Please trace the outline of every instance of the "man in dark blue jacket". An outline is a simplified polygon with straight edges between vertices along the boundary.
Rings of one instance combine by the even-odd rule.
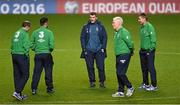
[[[107,37],[106,31],[104,27],[97,19],[96,13],[95,12],[91,12],[89,16],[89,20],[87,24],[83,26],[81,33],[81,38],[80,36],[82,50],[81,57],[81,58],[85,58],[86,63],[88,72],[89,79],[90,85],[90,87],[95,87],[95,78],[94,65],[94,61],[96,61],[97,69],[98,67],[99,79],[99,85],[101,88],[105,88],[104,82],[106,78],[105,77],[104,62],[106,57],[106,53]]]

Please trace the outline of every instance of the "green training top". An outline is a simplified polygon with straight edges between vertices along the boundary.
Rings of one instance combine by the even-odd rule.
[[[143,49],[148,50],[152,50],[156,48],[156,42],[157,38],[156,40],[156,35],[154,27],[149,22],[145,23],[145,24],[141,26],[140,31],[140,47]]]
[[[29,50],[31,46],[31,45],[29,38],[29,34],[24,30],[26,29],[21,28],[16,32],[15,33],[12,38],[11,53],[14,54],[22,54],[29,55]]]
[[[130,49],[134,50],[132,49],[134,49],[134,45],[132,40],[131,35],[128,31],[129,30],[124,29],[126,28],[121,27],[118,31],[115,31],[114,40],[114,45],[115,55],[126,54],[126,53],[130,53]]]
[[[32,37],[31,40],[33,47],[32,45],[32,50],[35,51],[36,54],[45,53],[51,53],[51,52],[54,48],[54,36],[52,32],[53,31],[51,31],[48,29],[42,26],[36,30],[32,33]]]

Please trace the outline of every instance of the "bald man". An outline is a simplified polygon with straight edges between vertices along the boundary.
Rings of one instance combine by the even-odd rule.
[[[126,85],[127,89],[126,96],[129,97],[133,95],[134,89],[132,85],[128,79],[128,76],[127,78],[126,74],[130,60],[130,59],[133,54],[134,48],[134,46],[131,36],[132,35],[128,32],[129,31],[122,26],[123,22],[123,19],[120,17],[114,17],[112,23],[113,29],[115,30],[114,41],[114,47],[116,59],[116,71],[118,82],[119,87],[118,88],[118,92],[117,92],[114,94],[112,94],[112,97],[125,97],[124,93],[125,89],[124,88]]]

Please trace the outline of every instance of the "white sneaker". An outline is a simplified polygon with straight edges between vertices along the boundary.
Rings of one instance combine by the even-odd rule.
[[[134,89],[133,87],[129,88],[127,90],[126,96],[129,97],[133,95]]]
[[[22,101],[23,99],[20,94],[21,93],[14,92],[12,96],[14,97],[18,100]]]
[[[139,87],[139,89],[145,89],[145,90],[150,87],[150,86],[143,83],[143,85],[142,83]]]
[[[157,91],[158,90],[157,86],[155,87],[151,85],[149,88],[146,88],[147,91]]]
[[[124,93],[122,92],[117,92],[114,94],[112,94],[112,97],[124,97]]]

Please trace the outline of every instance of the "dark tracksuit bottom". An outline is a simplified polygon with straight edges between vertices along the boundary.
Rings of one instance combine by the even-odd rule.
[[[24,88],[26,83],[27,83],[29,76],[29,57],[25,55],[21,54],[12,54],[13,68],[14,82],[15,90],[17,93],[21,93],[22,92]]]
[[[47,88],[47,90],[53,89],[53,79],[52,75],[53,65],[54,64],[53,61],[52,55],[49,53],[43,53],[41,54],[35,54],[35,58],[34,59],[35,65],[34,69],[32,82],[31,87],[31,88],[36,90],[38,86],[38,85],[41,75],[43,69],[44,67],[45,73],[45,81]]]
[[[106,79],[105,74],[104,66],[105,58],[105,54],[103,51],[102,53],[100,49],[99,51],[95,53],[90,51],[87,51],[87,55],[85,57],[86,64],[88,72],[89,80],[89,82],[94,82],[96,81],[95,78],[94,64],[94,60],[96,61],[96,65],[98,69],[99,78],[99,82],[104,83],[105,79]]]
[[[127,78],[126,74],[129,64],[131,56],[130,54],[119,54],[121,55],[117,55],[116,58],[116,71],[118,82],[119,87],[118,88],[118,92],[124,92],[124,86],[127,86],[127,88],[131,88],[132,86],[129,80],[128,81],[128,76]]]
[[[149,51],[141,49],[139,53],[140,55],[141,67],[143,79],[143,83],[147,85],[149,85],[148,76],[148,72],[150,72],[151,82],[151,83],[155,88],[157,85],[157,83],[156,72],[154,64],[155,56],[155,50]]]

